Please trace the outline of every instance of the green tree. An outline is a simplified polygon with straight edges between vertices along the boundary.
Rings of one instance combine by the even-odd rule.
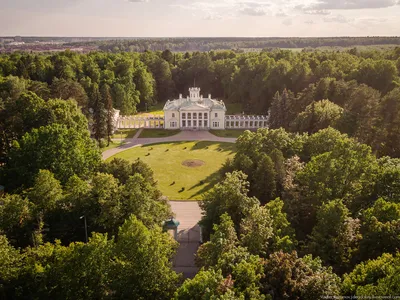
[[[239,241],[234,226],[234,224],[230,216],[226,212],[222,215],[221,215],[219,224],[214,224],[213,228],[214,232],[211,236],[210,241],[207,242],[200,246],[196,256],[196,261],[197,265],[207,267],[211,267],[217,264],[220,256],[236,247]]]
[[[121,226],[118,235],[118,239],[116,243],[115,254],[117,258],[114,263],[113,270],[111,275],[114,279],[111,286],[115,292],[114,296],[118,298],[150,299],[170,299],[173,295],[180,276],[173,271],[171,260],[177,246],[177,242],[172,239],[167,233],[162,233],[161,228],[156,226],[148,230],[136,217],[132,216]]]
[[[221,216],[226,212],[231,217],[237,233],[239,229],[241,220],[243,219],[250,208],[255,205],[259,205],[259,202],[256,198],[247,196],[249,183],[246,181],[247,176],[241,172],[234,171],[233,173],[227,173],[224,181],[218,184],[209,192],[204,196],[204,200],[199,204],[204,212],[204,215],[199,223],[202,227],[205,240],[208,240],[208,238],[212,232],[213,224],[218,224]]]
[[[306,256],[299,259],[296,252],[289,253],[277,252],[270,255],[269,259],[265,263],[264,271],[265,275],[261,281],[262,288],[261,289],[262,293],[271,295],[275,299],[312,299],[321,298],[324,296],[340,296],[340,279],[337,275],[333,273],[331,268],[322,267],[321,261],[317,258],[313,260],[311,256]]]
[[[211,270],[202,270],[192,279],[186,280],[181,287],[178,288],[174,295],[174,299],[184,300],[188,300],[217,299],[221,299],[221,296],[228,292],[232,292],[231,287],[232,283],[228,284],[222,275],[220,271]]]
[[[101,97],[105,107],[104,108],[106,112],[106,131],[107,141],[107,145],[108,147],[111,141],[111,137],[114,131],[114,115],[113,102],[112,100],[110,87],[106,84],[104,84],[101,88],[100,93],[101,91]]]
[[[32,203],[26,198],[24,198],[20,195],[15,194],[13,195],[7,194],[1,198],[0,213],[0,231],[4,233],[7,237],[11,244],[22,247],[27,246],[31,240],[32,228],[33,227],[32,223],[34,218],[33,207]]]
[[[313,102],[308,106],[306,107],[305,111],[299,114],[293,122],[291,126],[292,130],[302,132],[314,133],[322,129],[329,127],[335,127],[337,122],[341,117],[343,113],[343,109],[339,106],[333,103],[328,100],[321,100],[323,101]]]
[[[250,253],[264,257],[265,257],[268,252],[270,245],[270,241],[274,234],[272,226],[272,218],[269,210],[265,207],[253,206],[249,211],[245,218],[242,220],[240,230],[240,240],[242,245],[248,249]]]
[[[0,294],[3,299],[7,299],[7,295],[10,294],[9,290],[12,285],[14,280],[17,279],[21,271],[21,268],[23,264],[23,257],[18,250],[11,246],[8,241],[5,235],[0,234],[0,266],[1,264],[0,273]]]
[[[309,251],[314,255],[320,257],[324,263],[333,266],[338,272],[345,270],[351,262],[354,255],[358,250],[359,244],[359,240],[361,239],[360,230],[360,223],[358,219],[351,219],[349,211],[342,201],[338,200],[333,200],[321,206],[317,213],[317,222],[312,232],[308,246]]]
[[[35,208],[37,212],[43,211],[42,212],[54,210],[61,199],[63,191],[61,186],[60,181],[54,178],[54,174],[47,170],[39,170],[39,171],[34,180],[34,183],[27,193],[28,197],[31,202],[35,204]]]
[[[399,138],[400,134],[400,88],[396,88],[386,95],[382,100],[379,105],[379,115],[377,125],[378,129],[378,133],[373,147],[377,150],[379,155],[388,155],[392,157],[400,157],[400,150],[399,146],[400,142]]]
[[[10,152],[10,159],[5,169],[7,181],[7,185],[10,189],[18,187],[24,184],[29,186],[40,169],[46,169],[54,173],[55,178],[64,183],[73,175],[86,176],[90,174],[100,163],[100,154],[97,148],[91,140],[87,131],[82,132],[72,128],[68,128],[64,125],[55,124],[37,129],[33,129],[30,133],[26,133],[18,143],[15,143]]]
[[[388,202],[382,199],[378,199],[372,207],[364,211],[362,215],[362,223],[361,232],[363,236],[360,246],[360,255],[362,260],[369,259],[373,259],[385,253],[395,253],[399,251],[400,239],[400,204]]]
[[[352,272],[344,275],[342,289],[344,295],[349,296],[365,297],[380,296],[394,296],[400,293],[399,285],[400,275],[400,254],[393,255],[386,253],[374,260],[370,260],[363,262],[356,266]]]
[[[275,197],[276,189],[276,179],[277,175],[274,164],[271,158],[267,154],[262,154],[258,160],[257,167],[255,171],[252,176],[252,181],[254,183],[251,189],[253,195],[260,199],[263,204],[271,200]]]

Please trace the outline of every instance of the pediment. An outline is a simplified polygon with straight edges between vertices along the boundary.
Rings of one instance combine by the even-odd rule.
[[[193,105],[189,105],[179,109],[181,110],[179,111],[210,111],[210,108],[201,105],[196,103],[191,104]]]

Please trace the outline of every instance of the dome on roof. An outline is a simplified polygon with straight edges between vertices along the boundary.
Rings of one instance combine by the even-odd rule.
[[[170,219],[163,222],[163,227],[168,229],[172,229],[177,228],[180,224],[180,222],[174,218],[170,218]]]

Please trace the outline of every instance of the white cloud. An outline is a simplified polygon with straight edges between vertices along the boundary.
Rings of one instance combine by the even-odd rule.
[[[286,26],[291,26],[293,23],[292,19],[287,19],[283,21],[282,24]]]
[[[304,13],[310,15],[330,15],[331,13],[330,11],[324,10],[305,10]]]
[[[274,15],[277,17],[288,17],[288,14],[282,11],[280,11]]]
[[[263,8],[246,7],[246,8],[241,9],[238,11],[242,14],[252,16],[265,16],[267,14],[267,10]]]
[[[335,16],[331,16],[323,18],[323,21],[327,23],[350,23],[354,21],[354,19],[347,18],[342,15],[333,15]]]
[[[352,9],[361,9],[382,8],[391,7],[399,4],[398,0],[319,0],[319,1],[309,6],[308,5],[308,9],[313,9],[317,10],[324,9],[332,10],[341,9],[345,10]]]

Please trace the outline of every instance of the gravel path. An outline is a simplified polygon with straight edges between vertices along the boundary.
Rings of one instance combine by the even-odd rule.
[[[140,129],[133,138],[125,139],[124,141],[125,143],[119,147],[107,150],[102,154],[103,159],[106,159],[118,153],[131,148],[138,146],[167,142],[195,141],[207,141],[220,142],[235,143],[237,138],[225,138],[216,136],[207,131],[182,131],[174,136],[158,138],[139,138],[142,129]]]

